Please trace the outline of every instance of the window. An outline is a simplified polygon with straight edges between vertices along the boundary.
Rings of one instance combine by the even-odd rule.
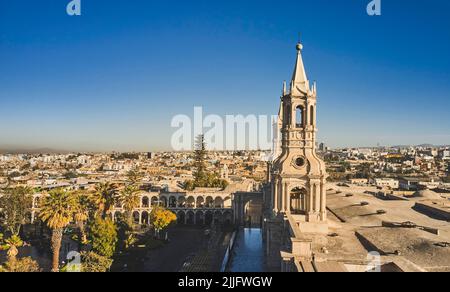
[[[314,106],[311,106],[310,109],[310,125],[314,125],[315,115],[314,108],[315,110]]]
[[[284,119],[284,124],[288,124],[292,123],[290,121],[290,116],[291,116],[290,112],[290,108],[287,104],[285,107],[284,117],[285,121]]]
[[[304,115],[303,111],[303,107],[299,106],[296,110],[296,127],[299,128],[303,128],[304,122],[303,115]]]

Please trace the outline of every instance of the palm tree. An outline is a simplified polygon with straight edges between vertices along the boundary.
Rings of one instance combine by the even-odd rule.
[[[120,203],[123,207],[127,215],[128,221],[129,226],[133,226],[132,225],[133,210],[139,207],[140,205],[140,197],[138,191],[136,187],[132,185],[128,185],[121,191],[118,198]]]
[[[137,167],[133,167],[127,174],[127,178],[128,184],[132,185],[137,187],[142,179],[142,173],[140,173],[138,168]]]
[[[97,206],[97,211],[96,216],[101,215],[104,220],[110,212],[115,203],[116,188],[112,183],[106,182],[107,183],[102,183],[96,186],[93,194],[92,195],[92,202]]]
[[[49,196],[44,199],[40,212],[40,217],[52,231],[51,248],[53,253],[52,268],[52,272],[59,272],[59,257],[64,228],[68,226],[73,219],[76,203],[75,197],[72,193],[61,190],[57,190],[50,193]]]
[[[76,223],[80,233],[80,240],[83,244],[87,242],[87,237],[85,227],[85,223],[89,218],[90,202],[88,196],[84,194],[78,193],[74,195],[76,195],[74,210],[74,219]]]
[[[0,250],[7,250],[8,262],[12,263],[16,262],[18,253],[19,253],[18,248],[22,246],[23,246],[23,242],[18,235],[14,235],[9,238],[10,239],[4,240],[4,244],[0,245]]]

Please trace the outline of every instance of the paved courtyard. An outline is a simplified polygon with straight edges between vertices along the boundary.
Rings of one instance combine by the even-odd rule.
[[[194,227],[181,226],[172,228],[169,232],[169,236],[170,242],[163,247],[155,250],[148,251],[146,257],[143,267],[143,272],[178,272],[182,267],[185,261],[204,249],[207,243],[207,238],[205,235],[204,229],[199,227]]]

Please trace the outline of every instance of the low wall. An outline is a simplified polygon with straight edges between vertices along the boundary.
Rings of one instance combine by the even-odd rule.
[[[422,203],[416,203],[414,207],[414,209],[415,209],[427,215],[428,215],[439,218],[440,219],[450,221],[450,212],[437,207]]]
[[[238,232],[234,231],[230,240],[228,244],[227,249],[225,253],[220,272],[225,272],[230,262],[231,258],[231,253],[234,247],[235,240]]]

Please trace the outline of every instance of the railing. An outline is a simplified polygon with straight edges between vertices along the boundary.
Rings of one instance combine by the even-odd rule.
[[[220,272],[225,272],[229,264],[229,262],[231,258],[230,256],[232,251],[234,247],[235,240],[237,235],[237,233],[235,230],[232,235],[231,239],[228,245],[222,264]]]
[[[295,220],[291,214],[287,214],[286,216],[288,220],[287,220],[289,224],[289,230],[292,236],[292,237],[297,238],[302,238],[300,229]]]

